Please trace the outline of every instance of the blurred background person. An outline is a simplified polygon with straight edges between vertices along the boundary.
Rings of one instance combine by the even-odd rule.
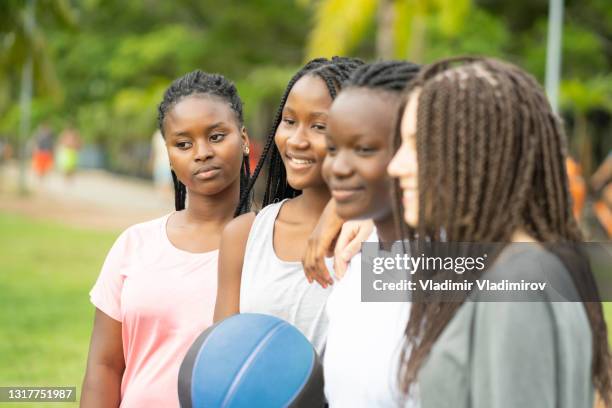
[[[74,127],[70,126],[63,130],[59,137],[59,142],[57,150],[57,155],[56,159],[58,168],[65,178],[65,180],[70,180],[74,174],[78,165],[79,159],[79,152],[82,146],[81,138],[78,131]]]
[[[44,122],[43,121],[34,137],[32,155],[32,168],[34,172],[41,181],[46,176],[53,167],[54,136],[51,128],[48,123]]]
[[[590,184],[595,196],[595,201],[593,205],[593,211],[597,220],[606,233],[608,239],[612,238],[612,151],[610,151],[605,160],[599,167],[590,179]]]

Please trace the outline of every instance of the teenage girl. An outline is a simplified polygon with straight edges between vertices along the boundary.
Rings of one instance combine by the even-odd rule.
[[[611,402],[610,358],[601,304],[590,268],[579,251],[558,252],[560,242],[582,242],[582,237],[573,216],[565,167],[565,140],[559,120],[553,113],[540,87],[534,79],[516,66],[490,59],[463,59],[435,63],[424,70],[409,84],[407,106],[401,117],[401,146],[389,166],[390,175],[399,178],[404,221],[415,229],[417,239],[432,242],[501,243],[505,246],[482,276],[531,281],[552,280],[566,284],[581,302],[551,302],[551,293],[544,291],[531,294],[534,302],[479,302],[477,297],[468,302],[446,302],[434,299],[428,302],[413,302],[409,321],[405,327],[405,351],[401,357],[399,373],[404,393],[417,388],[422,407],[554,407],[558,408],[593,407],[594,387],[606,403]],[[518,242],[530,242],[527,249],[517,250]],[[467,272],[463,278],[475,279]]]
[[[99,277],[90,294],[96,312],[81,402],[82,407],[179,407],[177,388],[179,366],[187,350],[198,335],[211,324],[216,293],[218,248],[222,229],[235,215],[241,191],[245,189],[248,181],[248,137],[243,124],[242,103],[233,84],[220,75],[194,71],[174,81],[167,90],[159,107],[159,126],[167,146],[175,189],[175,212],[154,220],[130,227],[118,238],[107,257]]]
[[[323,165],[323,174],[335,201],[337,214],[344,220],[373,219],[376,229],[368,241],[392,243],[399,238],[394,221],[391,196],[391,180],[386,170],[394,152],[392,137],[403,89],[419,70],[418,66],[407,62],[385,61],[362,66],[353,73],[332,105],[329,115],[326,140],[328,152]],[[397,364],[400,354],[405,323],[408,317],[410,302],[361,302],[361,255],[352,258],[345,276],[337,283],[326,304],[329,323],[326,351],[324,362],[325,394],[331,407],[395,407],[401,397],[397,376]]]
[[[252,179],[242,198],[247,198],[263,164],[268,163],[268,174],[262,210],[257,214],[251,212],[237,218],[227,225],[223,233],[220,250],[218,299],[215,309],[215,322],[239,312],[256,312],[277,316],[296,326],[313,344],[319,353],[323,351],[327,321],[324,312],[324,307],[329,291],[317,285],[310,285],[304,276],[301,261],[306,242],[330,198],[329,190],[322,179],[321,166],[326,153],[325,136],[329,108],[342,83],[361,61],[336,57],[331,60],[316,59],[306,64],[289,82],[276,115],[272,131],[267,140]]]

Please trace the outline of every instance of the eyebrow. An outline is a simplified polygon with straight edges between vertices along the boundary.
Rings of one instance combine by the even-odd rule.
[[[207,133],[217,128],[226,126],[226,122],[221,121],[208,126],[205,130],[206,134]],[[173,133],[172,136],[189,136],[189,132],[181,130]]]
[[[314,112],[310,114],[310,117],[316,118],[319,117],[328,117],[328,113],[324,112]]]
[[[328,113],[326,112],[313,112],[309,114],[310,117],[315,118],[325,116],[323,117],[328,117]],[[283,109],[283,113],[286,111],[291,114],[295,114],[295,110],[294,110],[290,107],[286,105],[285,106]]]
[[[220,127],[226,126],[226,123],[222,121],[215,123],[211,125],[206,128],[206,132],[209,132],[214,129]]]
[[[286,105],[283,108],[283,114],[286,111],[288,111],[288,113],[294,114],[295,112],[292,108]]]

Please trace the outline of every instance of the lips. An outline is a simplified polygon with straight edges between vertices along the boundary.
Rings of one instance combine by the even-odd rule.
[[[408,192],[415,193],[417,190],[416,185],[415,187],[414,183],[407,182],[405,183],[400,183],[399,185],[400,189],[404,192]]]
[[[363,187],[353,186],[337,186],[331,185],[330,189],[332,196],[338,203],[343,203],[351,201],[356,198],[357,195],[361,193],[364,189]]]
[[[412,187],[408,188],[402,188],[402,199],[404,206],[406,206],[418,200],[418,191],[415,187]]]
[[[296,154],[288,152],[285,155],[286,161],[288,165],[297,170],[305,169],[310,167],[316,163],[316,161],[314,158],[304,155]]]
[[[213,178],[220,173],[221,170],[220,167],[212,165],[206,165],[208,166],[203,166],[195,170],[193,174],[197,179],[202,180],[207,180]]]

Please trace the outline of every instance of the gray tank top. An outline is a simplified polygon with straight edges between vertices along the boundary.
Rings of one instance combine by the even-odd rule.
[[[309,284],[305,277],[301,262],[287,262],[278,258],[273,247],[274,224],[281,207],[286,200],[267,206],[258,213],[252,225],[247,242],[242,272],[240,294],[240,313],[260,313],[272,315],[285,320],[299,329],[313,345],[321,357],[323,355],[328,323],[325,307],[331,287],[324,289],[315,282]],[[332,267],[331,258],[326,261],[328,269]]]

